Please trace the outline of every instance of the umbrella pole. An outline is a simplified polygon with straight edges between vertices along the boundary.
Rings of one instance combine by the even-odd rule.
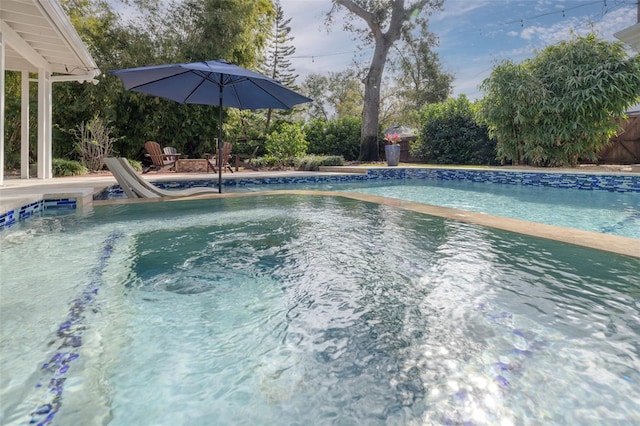
[[[223,133],[222,130],[222,120],[223,116],[222,112],[223,100],[223,92],[222,75],[221,78],[220,84],[219,107],[219,121],[218,142],[217,153],[218,173],[218,179],[219,193],[222,193],[222,149],[223,145],[222,138]]]

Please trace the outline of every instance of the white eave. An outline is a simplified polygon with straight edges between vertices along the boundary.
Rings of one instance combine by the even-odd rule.
[[[631,47],[631,48],[637,52],[640,52],[640,23],[636,23],[636,24],[618,32],[614,33],[615,37]]]
[[[64,12],[57,1],[41,0],[0,0],[0,31],[4,36],[6,41],[5,54],[5,70],[37,72],[44,69],[52,74],[52,81],[91,81],[100,73],[99,69]]]

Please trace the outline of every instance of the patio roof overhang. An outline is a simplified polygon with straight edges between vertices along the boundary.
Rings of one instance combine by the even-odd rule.
[[[0,5],[0,29],[4,36],[6,44],[5,53],[5,70],[26,71],[36,73],[43,69],[53,74],[68,76],[64,80],[81,81],[91,80],[100,73],[99,69],[71,23],[59,4],[56,0],[1,0]]]
[[[28,129],[24,123],[28,123],[28,113],[29,73],[38,74],[38,178],[45,179],[51,177],[51,84],[59,81],[98,82],[94,78],[101,73],[96,64],[57,0],[0,0],[0,176],[0,186],[4,182],[4,122],[5,118],[4,103],[4,80],[5,70],[22,72],[22,132],[21,176],[28,179]]]

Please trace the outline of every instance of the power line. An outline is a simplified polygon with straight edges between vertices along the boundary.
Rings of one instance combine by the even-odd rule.
[[[314,55],[289,56],[291,57],[288,58],[297,59],[307,59],[311,58],[312,59],[318,57],[322,57],[335,56],[347,54],[357,53],[359,51],[357,50],[351,50],[353,51],[348,51],[331,53]]]
[[[586,7],[602,3],[603,5],[603,9],[602,16],[624,5],[638,5],[640,0],[593,0],[556,11],[542,13],[514,20],[503,22],[496,25],[503,26],[518,24],[524,26],[525,22],[535,20],[543,17],[562,14],[562,17],[566,17],[567,12]],[[351,50],[349,51],[334,52],[323,54],[299,55],[288,57],[291,59],[311,59],[313,63],[317,58],[336,56],[351,54],[362,53],[362,50]],[[477,28],[482,36],[482,28]]]
[[[291,56],[290,59],[310,59],[314,63],[316,58],[320,58],[327,57],[345,55],[353,55],[359,53],[367,52],[372,50],[372,48],[369,49],[351,50],[350,51],[334,52],[322,54],[304,55]]]
[[[557,11],[547,12],[515,20],[508,21],[498,24],[502,26],[517,24],[519,24],[523,27],[525,22],[535,20],[546,16],[562,14],[562,17],[566,17],[566,13],[577,9],[595,5],[596,4],[603,3],[603,10],[602,15],[604,15],[612,10],[613,10],[624,5],[638,5],[640,0],[631,1],[619,0],[594,0],[594,1],[583,3]],[[608,2],[613,2],[614,6],[609,8]]]
[[[543,17],[562,13],[563,17],[566,17],[566,12],[580,8],[594,5],[599,3],[604,2],[605,8],[607,0],[598,0],[587,3],[580,4],[572,7],[563,9],[560,11],[549,12],[536,15],[519,19],[519,20],[508,21],[499,25],[511,25],[517,23],[523,25],[525,21],[534,20]]]

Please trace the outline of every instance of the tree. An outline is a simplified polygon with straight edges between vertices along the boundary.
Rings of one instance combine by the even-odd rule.
[[[349,117],[359,117],[361,113],[363,105],[362,84],[355,69],[351,68],[338,72],[330,72],[328,79],[329,101],[335,112],[335,116],[339,119]]]
[[[403,36],[403,42],[401,48],[396,49],[399,60],[394,62],[395,78],[395,92],[400,104],[399,118],[398,122],[405,124],[416,124],[419,111],[426,105],[445,101],[451,92],[451,87],[453,80],[453,75],[442,71],[438,55],[431,47],[437,45],[437,38],[423,27],[419,37],[415,37],[410,31]]]
[[[306,95],[315,100],[307,106],[307,112],[311,119],[320,118],[326,120],[333,118],[360,117],[363,105],[362,84],[357,75],[357,70],[350,68],[339,72],[330,72],[328,76],[323,76],[316,74],[312,74],[307,77],[303,84],[303,88]]]
[[[162,62],[189,62],[213,59],[223,59],[250,69],[255,69],[261,61],[263,49],[275,15],[271,0],[186,0],[173,5],[163,19],[164,30],[154,35],[161,40],[162,52],[172,56]],[[216,107],[204,105],[183,105],[160,99],[152,100],[163,107],[164,113],[159,111],[148,115],[153,122],[149,123],[152,130],[148,135],[156,135],[160,139],[172,134],[172,143],[184,153],[191,156],[200,156],[213,149],[218,124]],[[224,116],[229,113],[225,109]]]
[[[199,156],[213,148],[212,142],[217,132],[217,116],[215,107],[196,105],[184,105],[168,100],[124,90],[121,80],[106,72],[109,70],[166,63],[195,61],[222,58],[248,68],[255,68],[260,61],[267,34],[273,19],[273,6],[271,0],[187,0],[179,2],[166,2],[159,0],[121,0],[134,13],[126,18],[118,15],[115,8],[116,0],[60,0],[62,5],[103,74],[98,85],[61,82],[53,85],[53,151],[53,156],[64,157],[77,156],[70,130],[98,115],[113,126],[116,142],[113,148],[117,155],[144,159],[142,147],[145,141],[154,140],[172,145],[188,156]],[[7,102],[7,115],[19,117],[19,103]],[[21,123],[10,121],[7,131],[12,138]],[[11,84],[19,84],[19,78],[10,77]],[[35,141],[35,132],[30,137]]]
[[[5,164],[7,171],[20,166],[21,146],[21,73],[14,71],[6,71],[5,76],[5,92],[6,96],[5,105],[5,126],[4,143]],[[31,113],[29,118],[30,122],[30,128],[34,128],[36,124],[35,116],[33,111],[37,111],[37,106],[35,96],[31,96],[29,108]],[[35,132],[30,132],[30,147],[36,146],[36,137]]]
[[[185,0],[178,3],[171,9],[164,20],[165,30],[157,35],[165,34],[170,37],[170,48],[175,57],[182,56],[185,62],[189,62],[214,59],[223,59],[247,68],[257,68],[275,16],[273,4],[270,0]]]
[[[151,39],[135,26],[136,33],[130,33],[108,2],[93,0],[63,0],[61,4],[100,69],[104,71],[132,64],[136,60],[144,60],[146,52],[152,52]],[[123,89],[121,83],[114,78],[103,74],[98,85],[80,84],[73,82],[54,83],[52,92],[53,102],[56,106],[53,110],[53,156],[80,159],[80,154],[72,131],[81,123],[88,122],[98,115],[107,121],[112,121],[115,111],[118,107],[118,99]]]
[[[555,166],[576,165],[579,159],[595,161],[598,153],[618,131],[618,126],[613,120],[624,116],[625,111],[640,100],[640,54],[629,58],[622,44],[603,41],[593,34],[547,47],[534,58],[517,65],[507,62],[497,67],[481,87],[486,94],[480,113],[498,144],[498,152],[504,160],[524,161],[535,166]]]
[[[312,120],[316,119],[327,120],[329,119],[329,97],[327,96],[328,78],[325,76],[318,74],[309,74],[303,82],[302,92],[307,96],[314,100],[314,101],[305,105],[307,117]]]
[[[275,0],[274,4],[275,12],[275,18],[272,32],[268,35],[265,60],[260,70],[266,75],[280,82],[291,89],[296,90],[295,81],[298,76],[293,69],[290,61],[287,57],[293,55],[296,51],[295,47],[289,44],[294,38],[289,35],[291,28],[289,25],[291,18],[284,20],[284,13],[280,4],[279,0]],[[273,109],[268,109],[266,121],[266,129],[269,130]]]
[[[112,48],[105,47],[105,51],[117,51],[111,69],[164,63],[185,62],[214,59],[224,59],[248,68],[255,68],[260,61],[262,49],[266,41],[266,33],[272,22],[273,10],[271,2],[267,0],[186,0],[164,9],[157,15],[143,14],[149,25],[141,25],[140,21],[125,24]],[[121,153],[136,156],[145,140],[154,140],[173,145],[186,155],[197,157],[213,150],[218,124],[216,107],[201,105],[184,105],[169,100],[122,90],[122,83],[116,77],[108,76],[109,80],[117,87],[116,99],[113,103],[114,117],[108,117],[124,137],[116,147]]]
[[[353,31],[363,37],[364,41],[374,44],[374,50],[368,72],[364,80],[364,103],[362,115],[363,119],[361,136],[360,161],[377,161],[379,157],[378,147],[380,95],[383,73],[390,49],[403,33],[420,24],[426,22],[426,18],[420,16],[421,11],[427,14],[432,10],[440,9],[445,0],[414,0],[405,8],[405,0],[333,0],[335,5],[343,6],[354,16],[360,18],[367,25],[368,30],[357,29],[349,19],[345,24],[345,30]]]

